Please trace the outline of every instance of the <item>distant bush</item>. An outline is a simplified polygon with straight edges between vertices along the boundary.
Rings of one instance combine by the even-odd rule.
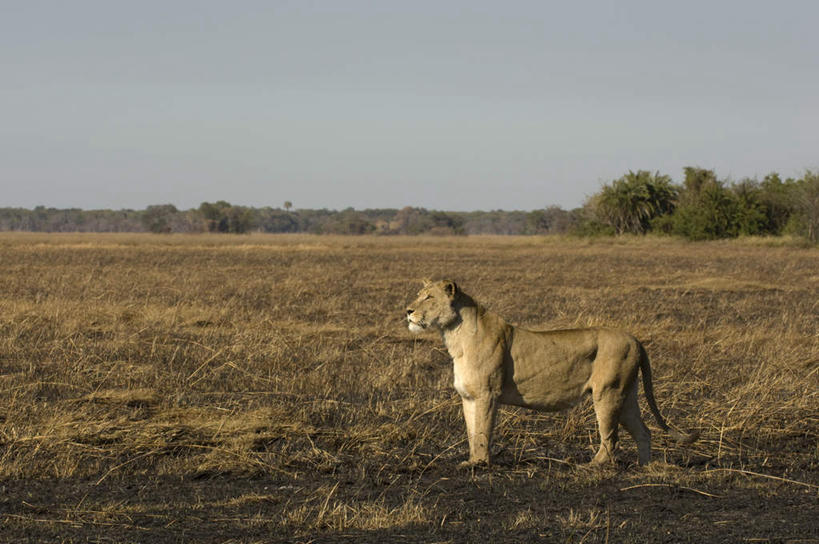
[[[685,167],[683,184],[674,185],[668,176],[645,171],[631,172],[603,187],[599,192],[588,199],[573,230],[576,235],[591,236],[610,234],[644,234],[650,232],[680,236],[690,240],[708,240],[741,236],[795,234],[816,242],[819,235],[819,175],[808,170],[800,180],[789,179],[783,182],[777,173],[771,173],[760,182],[754,179],[745,179],[733,183],[718,179],[714,171],[695,167]]]

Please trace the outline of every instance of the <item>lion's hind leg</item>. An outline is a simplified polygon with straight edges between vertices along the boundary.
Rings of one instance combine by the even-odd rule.
[[[623,399],[615,389],[606,387],[599,391],[591,391],[599,429],[601,442],[597,453],[590,463],[594,465],[600,465],[610,462],[614,462],[614,453],[618,438],[619,416]]]
[[[650,439],[651,441],[651,435],[650,431],[644,423],[641,417],[641,413],[638,401],[638,384],[636,380],[631,388],[630,387],[620,412],[620,422],[633,438],[637,444],[639,465],[645,465],[650,462],[651,452]]]

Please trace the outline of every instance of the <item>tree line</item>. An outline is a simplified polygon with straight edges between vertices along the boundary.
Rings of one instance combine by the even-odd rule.
[[[540,234],[568,232],[572,213],[555,206],[529,212],[520,211],[456,212],[438,211],[415,207],[358,210],[351,208],[341,210],[313,209],[289,210],[285,208],[238,206],[225,201],[202,203],[197,209],[179,210],[172,204],[152,205],[142,210],[92,210],[47,208],[40,205],[32,210],[20,208],[0,208],[0,231],[76,232],[231,233],[239,234],[253,232],[278,233],[419,235],[424,234],[454,235],[467,234]]]
[[[283,208],[238,206],[225,201],[204,202],[196,209],[180,210],[171,204],[153,205],[141,210],[90,210],[37,207],[32,210],[19,208],[0,208],[0,230],[14,231],[69,232],[237,233],[259,232],[282,233],[414,235],[423,234],[456,235],[483,234],[573,234],[583,236],[659,233],[697,240],[737,237],[743,235],[771,235],[794,234],[816,242],[819,237],[819,173],[808,171],[800,178],[783,179],[774,172],[760,180],[748,178],[737,182],[718,179],[714,171],[695,167],[686,167],[682,183],[674,183],[668,175],[642,170],[632,171],[604,185],[580,207],[570,210],[554,206],[528,211],[482,211],[464,212],[438,211],[415,207],[355,210],[297,209],[287,200]]]
[[[760,180],[747,178],[736,182],[718,179],[714,171],[695,167],[685,167],[683,184],[675,184],[668,176],[647,171],[630,172],[606,185],[596,194],[589,198],[583,207],[583,218],[578,226],[579,233],[589,234],[640,234],[655,232],[681,236],[691,240],[704,240],[735,237],[745,235],[775,235],[790,234],[802,236],[814,242],[819,238],[819,173],[808,171],[799,179],[790,178],[783,181],[777,173],[771,173]]]

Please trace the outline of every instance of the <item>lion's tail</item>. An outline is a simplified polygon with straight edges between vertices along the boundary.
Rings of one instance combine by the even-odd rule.
[[[643,346],[638,342],[640,353],[640,365],[643,381],[644,393],[648,404],[659,426],[679,443],[685,444],[689,444],[695,441],[699,436],[699,432],[682,433],[670,428],[665,421],[658,409],[654,395],[651,370],[648,356]]]

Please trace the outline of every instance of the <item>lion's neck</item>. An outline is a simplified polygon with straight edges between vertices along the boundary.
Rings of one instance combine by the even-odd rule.
[[[488,337],[500,340],[507,339],[508,335],[512,328],[503,318],[479,305],[470,298],[467,303],[460,306],[458,310],[459,318],[448,327],[441,330],[444,343],[451,357],[456,360],[462,357],[465,353],[472,352]]]
[[[465,346],[476,339],[478,331],[478,322],[485,309],[476,304],[471,298],[458,308],[458,319],[447,328],[441,329],[443,340],[450,354],[454,358],[458,358],[462,353]]]

